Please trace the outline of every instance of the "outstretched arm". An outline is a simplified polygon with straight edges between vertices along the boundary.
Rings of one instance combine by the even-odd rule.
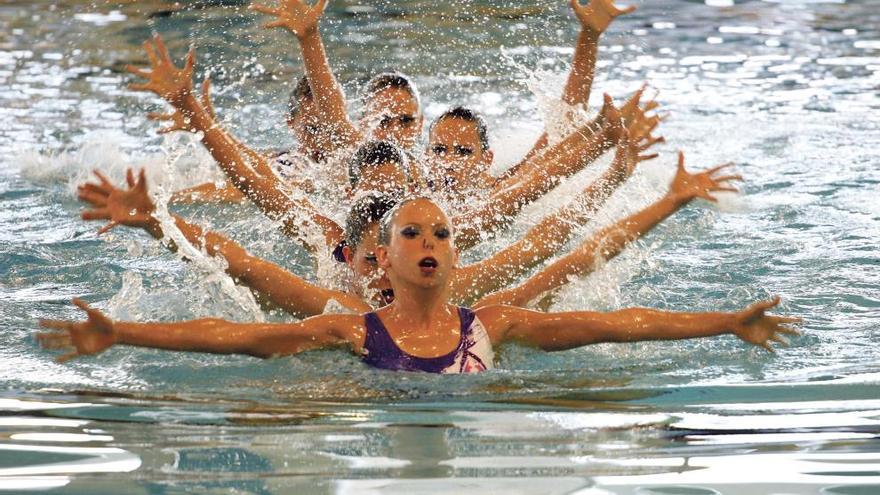
[[[148,79],[147,83],[130,85],[132,89],[154,92],[167,101],[187,118],[193,127],[202,131],[202,139],[208,149],[233,184],[259,207],[269,218],[283,222],[285,232],[312,251],[322,247],[310,241],[308,234],[309,227],[317,229],[323,237],[325,246],[335,246],[342,238],[342,230],[334,221],[323,215],[305,198],[293,198],[284,191],[277,176],[271,171],[266,158],[256,153],[242,154],[238,145],[217,125],[198,99],[192,93],[192,76],[195,59],[194,51],[190,50],[183,70],[175,67],[159,35],[144,44],[151,63],[150,72],[130,66],[129,71],[140,77]],[[293,214],[300,213],[301,217]]]
[[[606,313],[592,312],[543,313],[506,306],[495,306],[478,311],[478,315],[490,331],[490,336],[494,344],[506,341],[516,341],[551,351],[559,351],[604,342],[630,342],[654,340],[678,340],[732,334],[747,342],[773,352],[770,342],[788,343],[782,334],[799,335],[790,325],[801,320],[794,318],[765,315],[765,312],[779,303],[778,297],[768,301],[758,302],[738,312],[706,312],[696,313],[672,312],[641,308],[631,308]]]
[[[639,162],[652,158],[656,155],[640,155],[634,144],[625,130],[618,144],[613,162],[606,172],[575,197],[566,205],[531,228],[522,239],[482,261],[463,267],[456,271],[452,282],[451,297],[454,301],[469,304],[489,292],[495,291],[513,281],[532,267],[556,254],[561,246],[569,241],[576,227],[585,224],[608,198],[632,173]]]
[[[352,123],[348,116],[344,94],[333,74],[328,61],[318,26],[321,17],[327,5],[327,0],[319,0],[313,5],[309,5],[303,0],[279,0],[277,8],[255,4],[251,4],[251,9],[278,18],[265,24],[265,28],[284,27],[299,39],[307,80],[325,120],[326,131],[331,132],[333,145],[341,148],[355,144],[360,138],[360,133]],[[323,150],[327,153],[335,150]]]
[[[369,306],[354,295],[322,288],[306,281],[276,264],[252,255],[237,243],[218,233],[204,230],[199,226],[188,222],[176,215],[171,215],[176,227],[189,243],[206,251],[209,256],[222,256],[227,262],[227,273],[239,283],[253,290],[260,297],[296,316],[303,317],[321,314],[328,301],[333,299],[352,311],[359,312],[369,311]],[[82,184],[78,190],[79,199],[92,204],[93,209],[83,211],[82,218],[88,220],[107,220],[111,222],[99,231],[104,232],[119,224],[143,229],[158,240],[167,238],[161,224],[154,214],[156,208],[148,194],[143,170],[136,181],[130,169],[127,175],[129,190],[114,187],[103,175],[96,171],[99,182]],[[171,239],[167,244],[172,251],[177,251],[177,246]]]
[[[606,94],[606,103],[603,109],[602,130],[595,133],[589,125],[573,133],[567,138],[530,161],[513,177],[501,181],[488,200],[478,210],[467,212],[452,219],[456,228],[456,245],[461,250],[468,249],[504,226],[508,225],[524,206],[536,200],[554,188],[563,178],[574,174],[593,161],[612,145],[618,142],[623,130],[619,114]],[[609,139],[613,139],[610,146]]]
[[[569,253],[542,270],[517,287],[494,293],[482,298],[475,306],[506,304],[524,306],[543,295],[547,295],[564,285],[574,276],[584,276],[593,270],[597,259],[608,260],[620,253],[631,242],[639,238],[682,207],[697,198],[716,201],[712,193],[722,191],[733,192],[737,191],[728,182],[741,179],[740,175],[722,175],[718,173],[728,165],[716,167],[700,173],[692,174],[685,170],[683,154],[680,154],[677,172],[668,192],[664,197],[642,210],[600,231]]]
[[[607,29],[613,19],[621,15],[630,13],[636,10],[635,6],[620,8],[614,5],[614,0],[589,0],[586,5],[582,5],[580,0],[571,0],[571,6],[582,27],[576,47],[571,70],[562,97],[563,101],[569,105],[583,105],[588,102],[593,79],[599,38]]]
[[[570,106],[584,106],[588,103],[592,85],[597,57],[599,39],[608,27],[614,18],[634,11],[637,7],[631,6],[621,9],[614,5],[613,0],[589,0],[588,5],[582,5],[579,0],[570,0],[572,8],[582,26],[576,45],[571,68],[562,95],[562,101]],[[546,131],[539,138],[531,150],[527,153],[526,158],[533,156],[545,148],[548,142]]]
[[[72,302],[88,314],[86,322],[73,322],[58,320],[41,320],[39,325],[56,331],[38,333],[37,338],[42,348],[68,351],[56,359],[61,362],[80,356],[98,354],[114,345],[126,345],[169,350],[223,354],[244,354],[263,358],[300,353],[312,349],[350,345],[354,348],[360,348],[362,341],[360,328],[361,316],[333,315],[318,316],[295,323],[238,323],[217,319],[205,319],[167,323],[114,322],[99,311],[89,307],[83,300],[75,299]]]

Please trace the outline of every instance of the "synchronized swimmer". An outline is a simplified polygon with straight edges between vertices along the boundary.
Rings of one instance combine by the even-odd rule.
[[[424,152],[417,152],[423,125],[420,96],[412,80],[398,72],[379,73],[366,84],[363,115],[355,124],[348,116],[346,99],[329,66],[318,27],[328,1],[281,0],[278,7],[252,5],[253,10],[276,17],[266,27],[284,27],[298,38],[306,73],[291,93],[286,118],[299,148],[274,154],[251,149],[219,125],[210,98],[210,80],[203,80],[199,96],[194,91],[195,51],[191,49],[182,68],[176,66],[158,34],[144,44],[151,70],[129,67],[131,73],[146,80],[131,88],[156,93],[173,107],[171,114],[150,113],[148,118],[172,122],[159,132],[195,131],[227,177],[227,187],[204,184],[173,194],[172,202],[250,200],[319,263],[335,257],[339,281],[309,282],[276,264],[255,256],[227,237],[172,214],[173,224],[188,242],[226,260],[228,274],[263,300],[305,319],[298,323],[250,324],[211,319],[172,323],[114,322],[79,299],[73,302],[88,313],[87,322],[41,321],[42,326],[57,330],[37,336],[45,348],[68,350],[59,360],[100,352],[115,344],[201,352],[246,354],[263,357],[294,354],[316,348],[346,347],[375,367],[397,370],[455,373],[480,371],[494,367],[494,348],[508,340],[555,351],[601,342],[681,339],[731,334],[772,351],[770,342],[785,343],[797,319],[764,314],[779,300],[760,302],[735,313],[679,313],[635,308],[606,313],[588,312],[546,313],[522,308],[533,304],[545,309],[571,277],[589,273],[600,259],[610,259],[667,217],[697,198],[715,201],[714,193],[738,191],[730,184],[743,178],[726,172],[729,163],[698,172],[687,171],[682,153],[668,192],[660,200],[602,230],[565,252],[568,242],[642,162],[658,156],[649,149],[665,140],[653,134],[662,119],[655,99],[644,100],[645,85],[618,108],[606,93],[600,113],[553,144],[545,132],[521,161],[496,178],[489,173],[494,157],[484,119],[474,110],[455,106],[430,123]],[[97,180],[80,185],[78,197],[92,207],[82,213],[83,220],[109,220],[99,233],[119,225],[141,228],[173,250],[148,189],[145,173],[127,170],[127,187],[119,187],[96,170]],[[597,179],[527,231],[522,238],[488,257],[466,266],[458,263],[458,253],[504,230],[525,207],[613,149],[612,163]],[[614,18],[635,9],[615,7],[613,0],[570,1],[582,27],[562,101],[572,108],[585,108],[591,89],[599,40]],[[350,206],[343,226],[319,205],[326,199]]]

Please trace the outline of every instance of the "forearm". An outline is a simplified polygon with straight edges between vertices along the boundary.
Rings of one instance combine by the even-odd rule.
[[[535,171],[528,176],[494,192],[484,206],[473,213],[454,218],[453,222],[457,227],[456,242],[460,250],[465,250],[477,244],[482,238],[493,236],[496,231],[509,224],[522,208],[544,195],[560,182],[561,176]],[[588,162],[593,160],[587,156]]]
[[[309,283],[294,274],[275,264],[250,254],[238,243],[217,232],[204,230],[200,226],[187,222],[178,216],[172,215],[176,226],[190,244],[205,251],[211,257],[219,256],[224,258],[227,264],[226,273],[238,283],[249,288],[265,300],[295,316],[306,317],[321,314],[329,299],[334,298],[347,307],[356,311],[369,309],[356,298],[340,292],[324,289]],[[155,237],[160,238],[164,235],[159,226],[146,229]],[[167,246],[174,252],[178,248],[172,240]]]
[[[580,31],[571,68],[562,96],[562,101],[568,105],[573,106],[577,105],[586,106],[589,100],[594,74],[597,56],[599,35],[585,28]],[[520,163],[516,164],[506,171],[502,178],[512,177],[518,173],[524,163],[538,155],[541,151],[545,149],[549,141],[547,133],[544,131]]]
[[[597,57],[599,34],[587,28],[582,28],[578,38],[571,70],[563,92],[562,99],[567,105],[584,105],[588,103],[592,85]]]
[[[536,344],[543,349],[550,351],[559,351],[590,344],[605,342],[635,342],[651,340],[678,340],[708,337],[730,333],[733,327],[733,315],[729,313],[680,313],[641,308],[630,308],[608,313],[576,312],[555,315],[558,319],[539,331]]]
[[[342,89],[333,74],[329,64],[319,30],[316,28],[299,39],[307,78],[315,99],[325,118],[328,126],[338,138],[332,141],[342,146],[352,145],[357,141],[359,133],[352,124],[348,116],[345,97]],[[329,153],[333,150],[325,150]]]
[[[178,107],[191,121],[193,127],[201,132],[201,140],[233,185],[250,197],[255,183],[259,175],[252,166],[253,158],[263,159],[258,153],[243,153],[241,145],[221,128],[193,95],[189,94],[178,103]]]
[[[246,198],[242,192],[234,187],[217,188],[213,183],[200,184],[200,185],[177,191],[171,195],[170,202],[174,204],[189,204],[197,202],[224,202],[235,203],[243,201]]]
[[[278,331],[284,324],[256,324],[238,323],[217,319],[203,319],[182,322],[162,323],[115,322],[114,326],[117,344],[168,350],[222,354],[243,354],[261,357],[268,357],[275,353],[269,346],[259,344],[261,335]]]
[[[714,336],[730,333],[734,327],[734,317],[733,313],[713,312],[698,313],[672,312],[641,308],[631,308],[607,313],[587,312],[576,312],[549,314],[533,312],[524,315],[511,327],[510,338],[551,351],[564,350],[591,344],[606,342],[630,342],[654,340],[678,340]]]
[[[203,141],[232,184],[250,199],[272,220],[283,220],[285,233],[293,237],[307,248],[313,250],[318,248],[302,237],[300,225],[310,222],[319,228],[327,246],[335,245],[342,236],[341,229],[330,219],[320,214],[306,198],[294,200],[282,190],[280,182],[274,173],[258,174],[252,164],[256,163],[263,167],[269,167],[266,158],[256,153],[249,153],[246,158],[239,153],[239,149],[213,122],[208,114],[202,112],[192,118],[198,119],[197,126],[206,130],[203,134]],[[185,104],[187,108],[196,108],[200,105],[195,98],[188,98]],[[290,215],[294,212],[303,212],[304,218],[294,218]]]
[[[482,303],[512,304],[522,306],[567,284],[572,277],[584,276],[593,271],[598,258],[606,262],[616,256],[630,243],[639,238],[683,206],[689,202],[671,195],[666,195],[660,200],[646,208],[601,230],[566,255],[555,261],[517,287],[488,296]]]
[[[590,124],[574,132],[548,150],[523,163],[515,175],[503,181],[493,195],[493,203],[507,209],[512,205],[522,206],[539,198],[551,190],[565,178],[573,175],[594,161],[613,145],[603,131],[595,132]]]

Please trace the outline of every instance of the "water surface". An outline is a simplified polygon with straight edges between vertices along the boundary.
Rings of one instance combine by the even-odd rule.
[[[641,1],[637,12],[616,22],[603,39],[593,101],[605,90],[620,100],[648,79],[671,118],[661,126],[667,140],[661,159],[645,164],[583,231],[581,237],[662,195],[674,166],[674,150],[684,149],[693,167],[733,161],[747,178],[742,195],[724,197],[718,206],[693,203],[592,276],[572,283],[555,309],[612,309],[635,305],[674,309],[733,309],[772,293],[784,296],[782,311],[805,318],[804,335],[773,357],[728,337],[701,341],[598,346],[553,354],[514,347],[502,348],[500,369],[480,376],[438,377],[374,371],[341,353],[323,352],[273,361],[116,348],[100,356],[59,365],[32,340],[38,318],[78,318],[68,299],[81,295],[118,318],[169,320],[215,315],[243,320],[290,318],[262,311],[214,268],[183,263],[139,232],[118,231],[98,239],[97,225],[81,222],[71,188],[97,166],[119,177],[127,165],[146,166],[165,188],[220,178],[204,150],[184,137],[159,138],[144,112],[163,107],[155,98],[126,90],[125,64],[144,62],[140,44],[154,30],[163,34],[178,58],[192,42],[199,49],[200,71],[214,78],[217,111],[236,135],[257,148],[286,148],[293,142],[283,123],[284,101],[301,69],[294,40],[282,32],[262,30],[244,2],[102,4],[7,2],[0,6],[0,329],[0,491],[53,490],[58,493],[396,493],[431,492],[633,494],[791,493],[864,494],[880,492],[880,365],[878,150],[880,146],[880,13],[874,1],[710,1]],[[322,29],[332,62],[351,99],[371,73],[394,66],[416,78],[429,120],[453,104],[471,105],[488,117],[499,169],[517,160],[541,130],[543,104],[560,89],[577,31],[566,2],[333,1]],[[311,264],[250,207],[185,207],[184,215],[231,235],[253,251],[311,277]],[[523,213],[509,239],[566,196],[562,191]]]

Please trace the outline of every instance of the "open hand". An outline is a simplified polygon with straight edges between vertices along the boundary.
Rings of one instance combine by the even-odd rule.
[[[603,96],[603,105],[600,111],[597,121],[601,126],[603,134],[607,144],[612,145],[617,144],[623,135],[625,128],[620,111],[614,104],[613,100],[609,94],[605,93]]]
[[[646,154],[642,154],[638,144],[630,138],[629,130],[623,128],[620,138],[617,143],[614,157],[611,166],[619,175],[620,179],[624,180],[632,175],[639,163],[656,158],[658,153]]]
[[[741,181],[743,177],[737,174],[729,175],[718,175],[721,171],[733,165],[732,163],[727,163],[696,173],[691,173],[684,168],[684,154],[679,151],[677,170],[671,184],[669,193],[685,201],[689,201],[695,198],[701,198],[713,202],[717,202],[717,198],[712,195],[713,192],[738,192],[738,189],[729,185],[729,181]]]
[[[195,59],[195,51],[192,47],[187,55],[183,68],[177,68],[172,61],[161,37],[157,33],[152,39],[145,41],[143,45],[150,62],[150,71],[127,65],[126,70],[134,75],[149,80],[145,83],[131,84],[128,88],[138,91],[149,91],[158,95],[176,107],[185,98],[192,93],[192,83]]]
[[[614,0],[589,0],[586,5],[582,5],[580,0],[571,0],[571,5],[576,15],[584,28],[592,31],[596,34],[600,34],[605,31],[615,17],[633,12],[637,7],[631,6],[620,8],[614,5]]]
[[[279,6],[275,8],[254,3],[249,9],[278,18],[263,25],[266,28],[285,27],[300,39],[317,31],[318,23],[323,14],[327,4],[327,0],[319,0],[313,5],[309,5],[305,0],[279,0]]]
[[[621,116],[626,127],[630,134],[630,138],[640,154],[657,144],[665,142],[665,138],[661,136],[656,137],[651,134],[664,119],[667,115],[647,115],[652,111],[659,107],[656,98],[656,94],[649,99],[646,103],[642,104],[641,99],[647,87],[647,83],[637,91],[630,98],[620,109]],[[645,156],[645,160],[658,157],[657,153]]]
[[[775,352],[770,342],[774,342],[786,346],[788,342],[784,335],[796,336],[800,333],[789,325],[802,321],[798,318],[766,315],[765,312],[779,304],[780,299],[777,295],[774,299],[753,304],[744,310],[736,313],[734,327],[730,330],[738,337],[744,341],[764,348],[769,352]]]
[[[148,229],[157,221],[153,216],[155,205],[148,194],[144,169],[142,169],[136,181],[132,170],[128,168],[126,176],[129,190],[117,188],[102,174],[97,170],[93,172],[98,179],[98,183],[88,182],[78,187],[78,199],[93,205],[92,209],[84,210],[80,216],[85,220],[110,220],[107,224],[98,231],[99,235],[118,225],[123,225]]]
[[[113,321],[97,310],[89,307],[85,302],[79,299],[73,299],[73,303],[87,313],[87,320],[83,322],[73,322],[61,320],[39,320],[40,327],[56,330],[49,332],[41,332],[37,334],[37,341],[44,349],[68,351],[55,359],[60,363],[79,356],[97,354],[112,346],[117,341]]]

